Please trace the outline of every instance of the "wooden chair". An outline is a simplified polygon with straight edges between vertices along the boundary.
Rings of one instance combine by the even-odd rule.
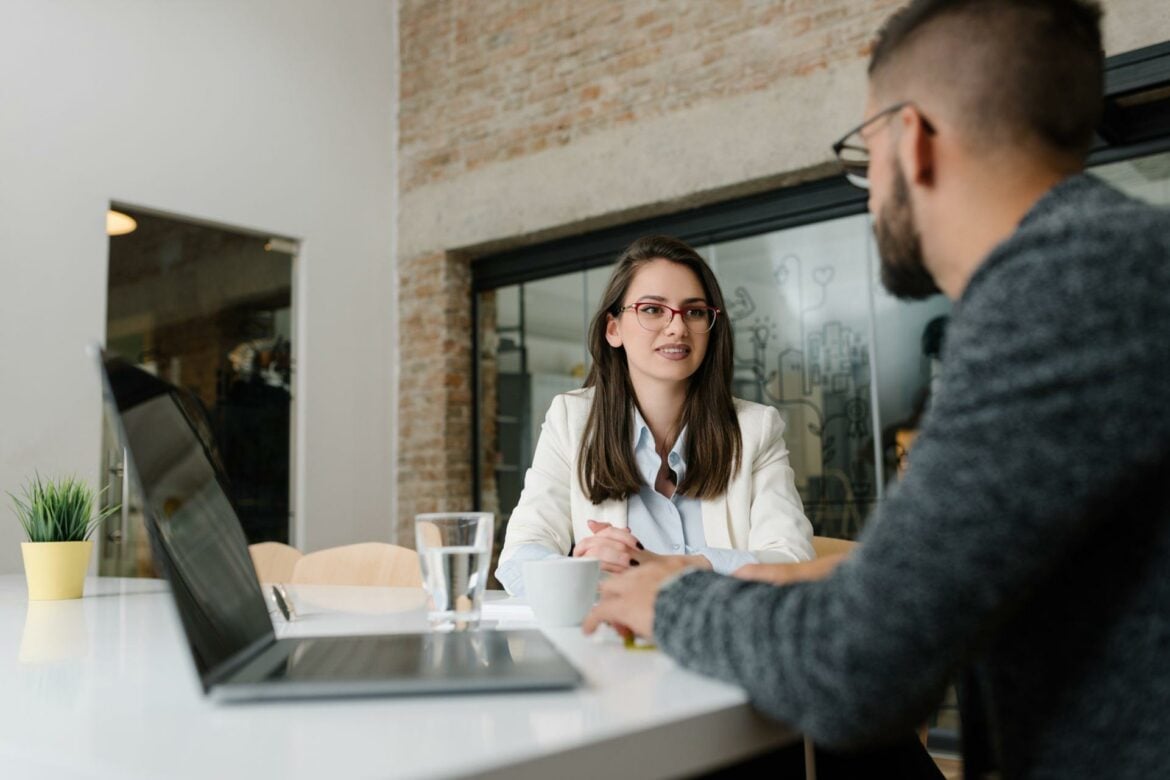
[[[331,548],[303,555],[295,565],[290,582],[294,584],[347,585],[398,587],[422,587],[422,580],[418,554],[414,550],[385,543],[370,542]]]
[[[847,553],[851,552],[857,546],[858,542],[830,537],[814,536],[812,540],[813,548],[816,555],[819,558],[834,554]]]
[[[249,550],[256,572],[258,580],[263,583],[283,584],[291,581],[295,565],[302,557],[302,553],[295,548],[288,545],[276,542],[263,542],[250,545]]]

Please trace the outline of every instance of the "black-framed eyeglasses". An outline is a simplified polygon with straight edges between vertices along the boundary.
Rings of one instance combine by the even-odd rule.
[[[901,101],[878,112],[847,133],[839,140],[832,145],[833,152],[841,164],[847,179],[854,185],[863,189],[869,189],[868,172],[870,160],[869,149],[865,142],[866,132],[878,122],[888,118],[897,112],[907,107],[913,108],[920,117],[927,132],[933,135],[934,131],[933,125],[911,101]]]
[[[703,305],[685,306],[680,310],[655,301],[639,301],[618,309],[619,314],[629,310],[634,310],[639,325],[647,331],[658,332],[664,330],[677,314],[688,330],[694,333],[705,333],[711,330],[720,312],[718,308]]]

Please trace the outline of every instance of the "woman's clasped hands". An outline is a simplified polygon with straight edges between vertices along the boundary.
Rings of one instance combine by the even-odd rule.
[[[603,573],[620,574],[634,567],[653,562],[674,563],[678,568],[691,567],[711,569],[709,561],[702,555],[662,555],[648,551],[628,529],[620,528],[604,522],[589,520],[588,525],[592,534],[579,540],[573,550],[573,557],[593,557],[600,560]]]

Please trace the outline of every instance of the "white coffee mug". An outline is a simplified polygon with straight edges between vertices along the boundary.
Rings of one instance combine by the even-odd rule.
[[[579,625],[595,602],[600,572],[600,561],[595,558],[580,558],[558,557],[522,563],[526,597],[537,620],[544,627],[562,627]]]

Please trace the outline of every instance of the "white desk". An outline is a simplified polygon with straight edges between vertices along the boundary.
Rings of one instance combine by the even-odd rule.
[[[7,778],[299,778],[556,777],[646,778],[678,776],[710,768],[798,739],[792,731],[755,715],[741,690],[684,671],[657,651],[626,650],[613,634],[602,640],[582,636],[576,628],[546,632],[587,677],[585,686],[569,692],[416,697],[229,705],[215,705],[204,699],[165,582],[106,578],[88,580],[84,600],[28,603],[22,574],[0,576],[0,773]],[[301,615],[285,634],[394,632],[426,625],[420,590],[316,587],[291,592]]]

